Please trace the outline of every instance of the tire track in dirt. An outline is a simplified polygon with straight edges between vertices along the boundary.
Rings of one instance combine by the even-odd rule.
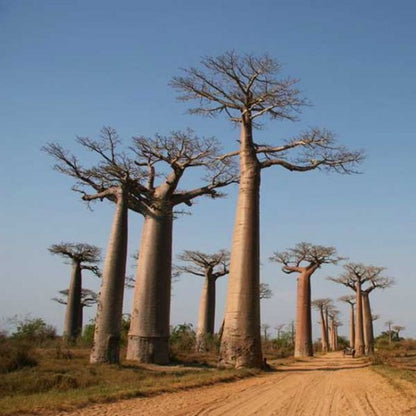
[[[174,393],[163,394],[155,397],[126,400],[110,404],[97,405],[69,413],[60,412],[59,416],[164,416],[221,416],[226,415],[247,416],[251,415],[276,416],[416,416],[415,400],[416,396],[414,387],[399,390],[390,385],[384,378],[367,367],[364,360],[348,358],[343,358],[341,354],[332,353],[322,357],[305,360],[284,366],[279,366],[275,372],[227,384],[221,384]]]

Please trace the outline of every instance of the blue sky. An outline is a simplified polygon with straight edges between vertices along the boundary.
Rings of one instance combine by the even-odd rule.
[[[339,253],[352,261],[385,266],[387,274],[396,278],[397,284],[392,289],[372,294],[373,310],[382,316],[375,326],[378,332],[389,319],[407,328],[403,335],[416,337],[413,301],[416,285],[412,262],[416,243],[414,105],[416,97],[415,4],[410,1],[251,1],[117,1],[0,1],[0,97],[2,196],[0,245],[1,267],[0,318],[30,313],[62,328],[63,307],[49,300],[68,285],[69,267],[49,254],[46,247],[60,241],[89,242],[105,249],[112,217],[112,205],[98,203],[91,213],[70,189],[73,181],[51,170],[52,161],[39,150],[47,142],[56,141],[76,152],[75,135],[96,136],[103,125],[112,125],[127,140],[134,135],[150,135],[191,127],[200,135],[217,136],[228,150],[234,148],[238,132],[223,118],[207,119],[186,115],[186,104],[178,103],[167,82],[183,67],[197,65],[202,56],[217,55],[231,49],[244,53],[268,53],[284,64],[284,74],[299,79],[303,93],[314,105],[305,109],[298,123],[267,122],[256,135],[258,141],[274,143],[314,125],[335,131],[340,142],[351,148],[364,149],[368,157],[359,176],[341,176],[322,173],[292,174],[276,168],[265,170],[262,181],[261,224],[262,281],[269,283],[276,295],[262,304],[262,321],[272,326],[294,320],[296,279],[282,274],[276,265],[266,260],[276,250],[282,250],[301,241],[337,246]],[[180,218],[175,222],[174,253],[190,248],[211,251],[230,247],[236,196],[234,187],[222,201],[201,200],[192,210],[193,215]],[[195,322],[202,281],[186,275],[173,286],[172,323]],[[340,268],[321,268],[313,279],[313,297],[340,297],[346,290],[325,280],[326,275],[339,273]],[[138,249],[142,218],[130,215],[130,254]],[[227,279],[218,283],[218,322],[222,315]],[[85,287],[99,290],[99,282],[94,278],[85,276]],[[125,312],[130,310],[132,291],[126,293]],[[348,309],[340,306],[346,324]]]

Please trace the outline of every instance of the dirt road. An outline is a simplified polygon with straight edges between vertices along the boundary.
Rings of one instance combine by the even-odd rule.
[[[232,383],[194,389],[177,393],[164,394],[157,397],[127,400],[105,405],[98,405],[71,413],[65,413],[66,416],[136,416],[140,415],[153,416],[227,415],[238,416],[258,415],[265,416],[377,416],[416,415],[416,388],[403,384],[393,387],[389,382],[366,366],[365,362],[358,359],[344,358],[338,352],[322,357],[278,368],[277,372],[267,373],[261,376]]]

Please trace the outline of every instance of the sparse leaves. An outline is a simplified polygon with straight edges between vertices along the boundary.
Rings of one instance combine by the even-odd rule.
[[[213,254],[209,254],[198,251],[186,250],[177,256],[179,260],[187,264],[174,266],[176,274],[190,274],[198,276],[206,276],[212,278],[216,278],[229,274],[229,268],[230,254],[228,250],[221,250]]]
[[[89,244],[83,243],[75,243],[63,242],[59,244],[55,244],[51,245],[48,249],[52,254],[56,254],[62,257],[72,259],[80,262],[81,263],[99,263],[101,254],[101,249],[95,246]],[[96,270],[96,268],[88,267],[88,269],[92,269]],[[87,268],[86,264],[83,268]]]
[[[345,258],[336,255],[336,249],[333,247],[327,247],[304,242],[300,242],[295,247],[282,252],[275,252],[269,259],[273,262],[277,262],[283,265],[282,270],[286,273],[301,272],[307,269],[320,267],[323,264],[336,264]]]

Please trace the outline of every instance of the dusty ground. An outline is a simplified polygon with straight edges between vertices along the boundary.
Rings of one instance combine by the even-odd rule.
[[[416,390],[414,386],[403,384],[393,386],[381,376],[366,367],[366,363],[360,359],[344,358],[338,353],[332,353],[324,357],[311,359],[285,366],[280,366],[276,372],[266,373],[261,376],[228,384],[222,384],[175,393],[165,394],[150,398],[131,399],[104,405],[98,405],[70,413],[59,413],[66,416],[129,416],[144,415],[148,416],[209,415],[221,415],[244,416],[248,415],[311,416],[381,416],[416,415]]]

